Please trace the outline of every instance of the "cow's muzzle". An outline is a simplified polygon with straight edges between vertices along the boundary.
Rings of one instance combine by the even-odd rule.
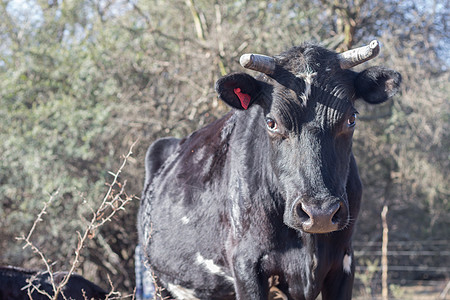
[[[348,222],[348,208],[342,200],[337,200],[335,201],[327,201],[330,205],[319,207],[313,204],[307,204],[302,201],[300,201],[292,208],[289,220],[285,220],[289,226],[303,231],[309,233],[327,233],[339,230],[346,226]]]

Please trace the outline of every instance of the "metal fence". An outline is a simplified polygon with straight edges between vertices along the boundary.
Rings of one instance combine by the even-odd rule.
[[[401,287],[423,287],[422,291],[429,291],[430,295],[430,299],[450,299],[449,291],[450,287],[450,240],[425,240],[421,241],[389,241],[386,254],[388,273],[387,281],[391,296],[397,290],[401,290]],[[373,296],[373,298],[380,294],[382,283],[382,242],[362,242],[354,241],[354,251],[356,262],[356,271],[355,290],[368,296]]]

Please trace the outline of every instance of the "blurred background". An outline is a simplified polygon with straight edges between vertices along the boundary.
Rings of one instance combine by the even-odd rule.
[[[388,206],[387,222],[389,230],[388,260],[390,297],[400,299],[444,299],[450,276],[450,131],[449,78],[450,56],[450,5],[448,0],[296,0],[265,1],[177,0],[168,1],[108,0],[1,0],[0,9],[0,263],[38,269],[44,269],[42,259],[15,238],[28,232],[44,204],[55,191],[59,191],[33,235],[32,240],[54,265],[55,270],[67,270],[72,260],[78,231],[82,231],[93,209],[100,203],[112,179],[109,171],[116,171],[132,143],[137,141],[132,157],[121,174],[127,193],[136,199],[99,230],[83,249],[81,264],[77,272],[107,289],[106,275],[110,276],[116,290],[131,293],[134,287],[134,250],[137,240],[135,225],[144,176],[144,154],[151,142],[162,136],[182,137],[222,115],[230,109],[219,101],[214,91],[215,80],[228,73],[243,71],[238,62],[240,55],[246,52],[274,55],[307,40],[338,51],[367,44],[376,37],[381,43],[381,53],[377,58],[361,66],[384,65],[403,74],[402,90],[392,100],[380,106],[358,105],[360,116],[354,140],[354,151],[365,188],[354,243],[358,268],[354,294],[364,299],[375,298],[381,292],[381,259],[382,225],[380,214],[384,205]]]

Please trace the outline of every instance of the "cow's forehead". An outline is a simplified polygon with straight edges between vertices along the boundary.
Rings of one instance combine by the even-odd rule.
[[[344,70],[340,67],[340,61],[337,53],[315,45],[306,44],[301,46],[293,47],[289,50],[274,57],[279,67],[277,74],[273,74],[278,83],[290,85],[289,81],[295,81],[295,78],[301,78],[306,84],[313,83],[317,86],[322,86],[323,89],[331,92],[338,86],[345,92],[347,89],[350,93],[353,88],[354,71]]]
[[[307,73],[311,71],[316,71],[330,69],[340,69],[338,54],[334,52],[318,46],[307,44],[299,46],[293,47],[287,51],[275,56],[277,63],[290,72],[299,74],[303,73]]]
[[[270,106],[269,113],[280,119],[288,129],[297,129],[305,123],[313,123],[324,129],[332,128],[344,118],[348,114],[354,111],[353,103],[341,93],[333,94],[333,91],[327,91],[318,86],[312,85],[310,92],[306,95],[305,91],[298,93],[284,87],[273,89]]]
[[[352,105],[354,94],[354,79],[355,73],[350,71],[341,69],[338,58],[336,53],[320,47],[311,45],[302,45],[304,46],[294,47],[289,50],[275,57],[278,67],[276,72],[271,78],[264,76],[265,79],[270,85],[272,104],[271,109],[278,111],[282,115],[289,118],[291,122],[297,123],[298,121],[310,117],[312,113],[323,122],[324,117],[329,122],[335,122],[341,118],[346,112],[354,106]]]

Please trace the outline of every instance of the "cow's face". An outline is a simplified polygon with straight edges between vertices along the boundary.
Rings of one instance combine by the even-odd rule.
[[[326,233],[342,229],[349,223],[349,207],[345,188],[349,169],[353,133],[356,127],[357,112],[354,106],[355,99],[361,99],[374,104],[384,102],[397,91],[401,78],[397,72],[379,67],[374,67],[358,73],[342,68],[337,54],[322,48],[313,46],[294,48],[272,59],[269,75],[262,75],[256,79],[244,73],[232,74],[219,79],[216,86],[220,98],[236,109],[246,109],[255,104],[260,105],[261,119],[271,146],[268,152],[279,190],[285,201],[284,223],[292,228],[311,233]]]

